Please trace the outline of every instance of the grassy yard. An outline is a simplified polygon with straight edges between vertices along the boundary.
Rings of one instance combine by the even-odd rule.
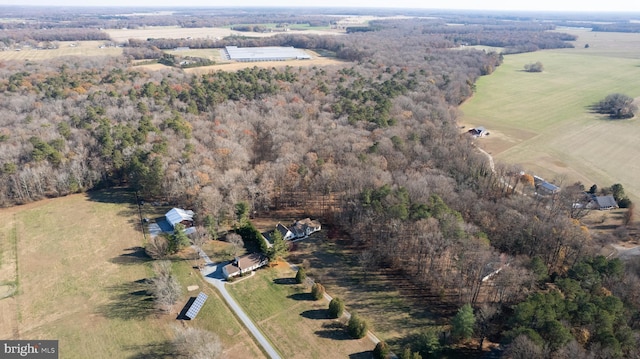
[[[492,154],[499,162],[521,164],[525,170],[549,179],[557,178],[567,184],[580,181],[588,187],[595,182],[601,187],[621,182],[632,199],[640,200],[640,183],[636,179],[640,173],[640,167],[628,165],[635,161],[635,154],[640,153],[640,123],[638,118],[614,121],[589,111],[589,107],[609,94],[619,92],[636,98],[640,97],[640,69],[640,34],[595,33],[573,30],[580,37],[573,49],[549,50],[506,56],[503,64],[491,75],[478,79],[476,95],[461,107],[464,114],[462,121],[465,126],[485,126],[491,135],[478,140],[478,144]],[[543,73],[528,73],[523,71],[524,64],[541,61],[544,67]]]
[[[176,319],[177,313],[166,315],[157,314],[143,281],[152,275],[149,264],[143,253],[143,238],[133,193],[122,190],[108,190],[67,196],[0,210],[0,288],[17,287],[17,291],[8,292],[9,296],[0,300],[0,337],[7,339],[59,339],[61,358],[122,358],[163,357],[172,334],[172,326],[181,324]],[[185,324],[209,329],[219,335],[229,358],[259,358],[263,355],[253,341],[212,288],[208,288],[197,272],[192,269],[190,261],[179,260],[174,263],[174,270],[184,287],[196,284],[209,295],[209,300],[196,320]],[[176,310],[198,292],[188,294],[185,288],[183,300],[178,303]]]
[[[207,284],[198,271],[194,269],[190,260],[178,261],[173,262],[173,272],[177,277],[182,285],[184,294],[182,299],[178,303],[178,310],[187,302],[190,297],[195,297],[201,291],[208,295],[208,298],[195,320],[189,322],[189,325],[216,333],[221,339],[225,353],[225,357],[230,359],[261,358],[266,358],[259,347],[257,346],[249,334],[234,315],[217,291]],[[187,291],[188,285],[198,285],[199,289],[192,292]]]
[[[255,323],[270,340],[284,358],[346,358],[368,357],[375,345],[367,338],[358,340],[352,339],[347,335],[340,321],[327,318],[327,300],[313,301],[309,293],[309,288],[294,283],[295,272],[285,265],[278,265],[277,267],[260,270],[253,276],[228,285],[228,289]]]

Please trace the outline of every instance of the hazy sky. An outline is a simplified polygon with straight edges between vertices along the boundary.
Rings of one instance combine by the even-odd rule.
[[[304,6],[335,7],[382,7],[405,8],[454,9],[519,10],[571,11],[610,12],[640,12],[640,1],[634,0],[529,0],[513,0],[509,1],[501,0],[362,0],[258,0],[0,0],[0,5],[33,5],[56,6],[159,6],[167,7],[186,6],[291,6],[299,7]]]

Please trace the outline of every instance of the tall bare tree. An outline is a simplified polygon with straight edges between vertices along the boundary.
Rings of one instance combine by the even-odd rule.
[[[203,329],[196,328],[185,326],[174,326],[174,335],[173,344],[176,356],[191,359],[217,359],[223,357],[223,348],[220,339],[216,334]]]
[[[155,277],[149,280],[151,293],[154,298],[157,308],[162,311],[169,313],[173,310],[173,307],[179,298],[182,292],[182,288],[176,279],[171,273],[171,262],[166,260],[153,262],[153,268],[155,273]]]
[[[225,237],[226,241],[230,243],[232,246],[233,255],[236,256],[240,250],[244,247],[244,243],[242,238],[239,234],[235,233],[227,233]]]

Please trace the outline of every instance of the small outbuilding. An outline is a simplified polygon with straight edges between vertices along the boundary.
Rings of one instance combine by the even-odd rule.
[[[486,129],[484,127],[480,126],[481,127],[476,127],[469,130],[468,133],[474,137],[475,138],[482,137],[488,135],[488,133]]]

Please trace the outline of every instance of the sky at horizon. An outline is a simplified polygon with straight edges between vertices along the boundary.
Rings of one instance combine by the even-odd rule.
[[[433,0],[427,1],[409,0],[311,0],[303,2],[296,0],[236,0],[232,2],[217,0],[185,0],[181,1],[169,0],[0,0],[0,5],[45,6],[93,6],[116,7],[122,6],[131,7],[246,7],[260,6],[265,7],[328,7],[385,8],[409,8],[432,9],[522,11],[595,12],[640,12],[640,3],[627,0],[593,1],[567,0],[560,1],[556,0],[514,1],[506,2],[502,0]]]

